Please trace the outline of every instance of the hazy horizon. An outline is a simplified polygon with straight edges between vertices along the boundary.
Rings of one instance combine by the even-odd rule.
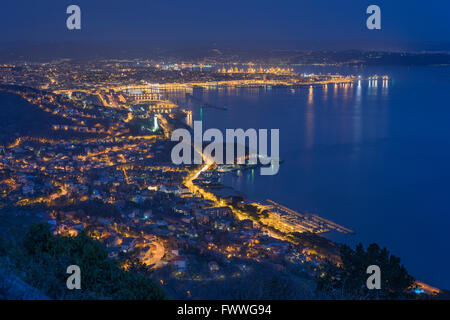
[[[201,0],[187,3],[183,1],[165,2],[152,2],[140,0],[131,0],[125,4],[121,1],[92,1],[80,0],[73,2],[45,0],[31,3],[24,0],[4,0],[0,6],[0,27],[5,31],[0,34],[2,49],[25,44],[76,43],[131,43],[153,47],[172,48],[210,47],[240,49],[336,50],[353,49],[399,51],[450,51],[450,26],[447,13],[450,9],[450,3],[446,2],[434,7],[426,5],[421,1],[410,1],[403,3],[381,0],[376,3],[381,9],[381,30],[370,30],[366,29],[367,7],[373,3],[369,1],[343,1],[339,2],[323,0],[313,2],[281,1],[275,5],[268,1],[229,1],[225,3],[213,3]],[[71,3],[81,7],[81,30],[68,30],[66,26],[66,9]]]

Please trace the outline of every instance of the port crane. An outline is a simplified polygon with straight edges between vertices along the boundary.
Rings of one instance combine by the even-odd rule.
[[[226,111],[227,109],[226,107],[222,107],[213,105],[206,102],[199,98],[194,96],[191,94],[187,93],[186,96],[187,99],[191,99],[201,103],[202,104],[202,108],[211,108]]]
[[[225,111],[228,109],[225,107],[216,106],[208,103],[199,98],[192,95],[193,94],[186,93],[186,100],[191,99],[201,103],[200,114],[200,119],[202,122],[203,118],[203,108],[210,108]]]
[[[203,109],[205,108],[209,108],[218,110],[227,111],[227,109],[226,107],[218,106],[208,103],[201,99],[189,93],[186,93],[185,97],[187,102],[190,99],[200,103],[201,104],[200,111],[200,116],[202,121],[203,113]],[[163,95],[165,99],[169,100],[169,98],[166,92],[164,92]],[[179,104],[178,100],[176,100],[176,104]]]

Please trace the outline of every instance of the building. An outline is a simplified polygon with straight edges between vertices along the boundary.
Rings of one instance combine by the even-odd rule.
[[[136,239],[131,237],[126,237],[128,238],[124,238],[121,245],[121,250],[124,252],[128,252],[134,249],[136,243]]]

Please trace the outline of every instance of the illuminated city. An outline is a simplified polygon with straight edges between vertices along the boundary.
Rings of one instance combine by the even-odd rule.
[[[428,161],[436,161],[442,177],[447,177],[441,156],[406,148],[398,122],[415,122],[407,130],[418,144],[446,144],[432,134],[439,131],[447,114],[430,126],[417,124],[423,116],[414,106],[430,101],[430,107],[445,98],[434,91],[446,92],[450,54],[443,50],[436,53],[381,50],[264,50],[224,49],[220,46],[180,50],[155,48],[143,50],[120,44],[115,58],[98,53],[94,59],[81,49],[71,56],[49,45],[43,58],[0,51],[0,229],[0,276],[3,269],[36,290],[36,299],[95,299],[256,300],[449,299],[441,273],[430,275],[418,252],[427,253],[428,245],[411,251],[391,233],[395,230],[413,244],[422,243],[416,232],[425,218],[415,216],[414,209],[428,211],[435,198],[410,189],[410,184],[430,188],[439,178]],[[258,174],[264,155],[257,154],[258,163],[248,161],[251,156],[235,157],[236,163],[217,163],[192,143],[192,157],[200,156],[202,164],[175,164],[170,154],[178,141],[171,139],[175,130],[184,129],[193,134],[195,122],[220,131],[237,128],[280,129],[280,157],[276,159],[280,173],[271,177]],[[72,259],[82,270],[91,263],[89,288],[66,292],[66,270],[38,273],[42,265],[62,265]],[[389,289],[377,292],[366,286],[366,266],[379,264],[390,270],[383,284]],[[414,271],[387,251],[385,243],[408,256]],[[396,162],[418,161],[430,175],[410,179],[419,169]],[[432,230],[439,222],[430,218],[422,229]],[[411,106],[411,113],[396,108],[404,101]],[[106,269],[116,276],[93,278]],[[444,238],[436,250],[446,251]],[[403,211],[397,207],[412,199]],[[428,83],[422,93],[419,82]],[[94,44],[91,51],[102,51]]]

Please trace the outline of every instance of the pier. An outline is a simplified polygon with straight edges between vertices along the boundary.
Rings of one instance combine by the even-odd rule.
[[[291,222],[293,226],[299,229],[297,232],[301,232],[308,231],[315,233],[324,233],[332,231],[332,230],[346,234],[354,234],[354,231],[351,230],[331,221],[318,216],[314,214],[302,214],[286,207],[271,200],[267,199],[266,201],[274,208],[278,210],[281,213],[287,214],[287,216],[284,220]]]

